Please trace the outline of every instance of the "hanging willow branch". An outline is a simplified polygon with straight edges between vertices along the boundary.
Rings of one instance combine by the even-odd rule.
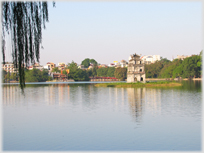
[[[14,66],[14,67],[18,69],[19,76],[20,80],[20,86],[22,90],[24,89],[25,85],[25,74],[24,69],[25,65],[27,67],[30,63],[34,65],[35,61],[39,62],[39,56],[40,46],[42,42],[42,25],[44,29],[45,27],[45,22],[48,22],[48,6],[47,2],[39,2],[35,1],[37,2],[2,2],[2,47],[3,63],[5,63],[5,33],[7,33],[11,35],[12,43],[12,55]],[[55,5],[54,2],[53,5]]]

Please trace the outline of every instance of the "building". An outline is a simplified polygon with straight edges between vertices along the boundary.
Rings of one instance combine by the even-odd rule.
[[[62,63],[58,63],[58,69],[60,70],[64,70],[65,68],[65,63],[61,62]]]
[[[141,82],[145,82],[145,77],[144,62],[140,57],[140,56],[135,53],[136,54],[134,54],[129,57],[129,61],[127,73],[127,82],[135,82],[139,81]]]
[[[128,64],[125,60],[121,60],[120,65],[122,67],[127,67],[128,65]]]
[[[29,66],[26,68],[29,70],[38,69],[42,71],[42,70],[45,68],[38,63],[33,64],[35,65]]]
[[[98,66],[98,68],[105,67],[105,68],[109,67],[105,64],[102,64]]]
[[[185,60],[184,59],[192,56],[189,55],[185,56],[186,55],[177,55],[177,59]]]
[[[111,63],[107,66],[111,67],[115,67],[115,64],[113,63]]]
[[[44,69],[48,69],[49,72],[51,72],[54,67],[55,69],[55,64],[50,62],[49,61],[46,65],[45,67],[44,65]]]
[[[66,80],[67,78],[68,77],[64,74],[60,73],[55,73],[51,72],[51,77],[55,80]]]
[[[94,64],[90,63],[90,67],[89,65],[88,69],[92,69],[94,66]]]
[[[155,62],[160,60],[161,59],[160,55],[148,55],[146,56],[142,56],[141,58],[144,62],[144,64],[150,64],[155,63]]]
[[[17,72],[16,68],[14,68],[14,64],[11,62],[7,62],[4,64],[2,64],[2,69],[6,71],[6,72],[15,73]]]

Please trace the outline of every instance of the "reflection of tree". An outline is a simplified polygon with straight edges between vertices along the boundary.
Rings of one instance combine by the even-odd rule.
[[[145,88],[127,88],[128,98],[128,99],[131,109],[133,117],[137,120],[136,121],[142,120],[141,119],[143,109],[144,101],[145,92]]]

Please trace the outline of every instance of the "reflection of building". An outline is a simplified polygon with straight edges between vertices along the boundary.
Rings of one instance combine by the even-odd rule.
[[[132,114],[136,119],[137,121],[142,115],[143,108],[144,102],[145,92],[145,88],[127,88],[128,100],[131,108]]]
[[[144,63],[140,58],[140,56],[136,54],[134,54],[130,56],[129,61],[128,67],[127,78],[127,82],[131,82],[144,81],[145,83],[145,78]]]
[[[19,93],[17,89],[19,89],[18,85],[4,85],[6,86],[2,86],[2,92],[3,90],[2,94],[3,92],[2,97],[3,105],[15,105],[16,101],[20,98],[18,97]]]

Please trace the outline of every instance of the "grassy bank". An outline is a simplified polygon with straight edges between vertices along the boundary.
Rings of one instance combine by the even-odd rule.
[[[182,84],[177,82],[167,81],[158,81],[160,82],[155,82],[139,83],[141,82],[133,83],[128,83],[124,82],[120,83],[119,82],[113,83],[105,83],[95,84],[96,87],[173,87],[182,86]]]

